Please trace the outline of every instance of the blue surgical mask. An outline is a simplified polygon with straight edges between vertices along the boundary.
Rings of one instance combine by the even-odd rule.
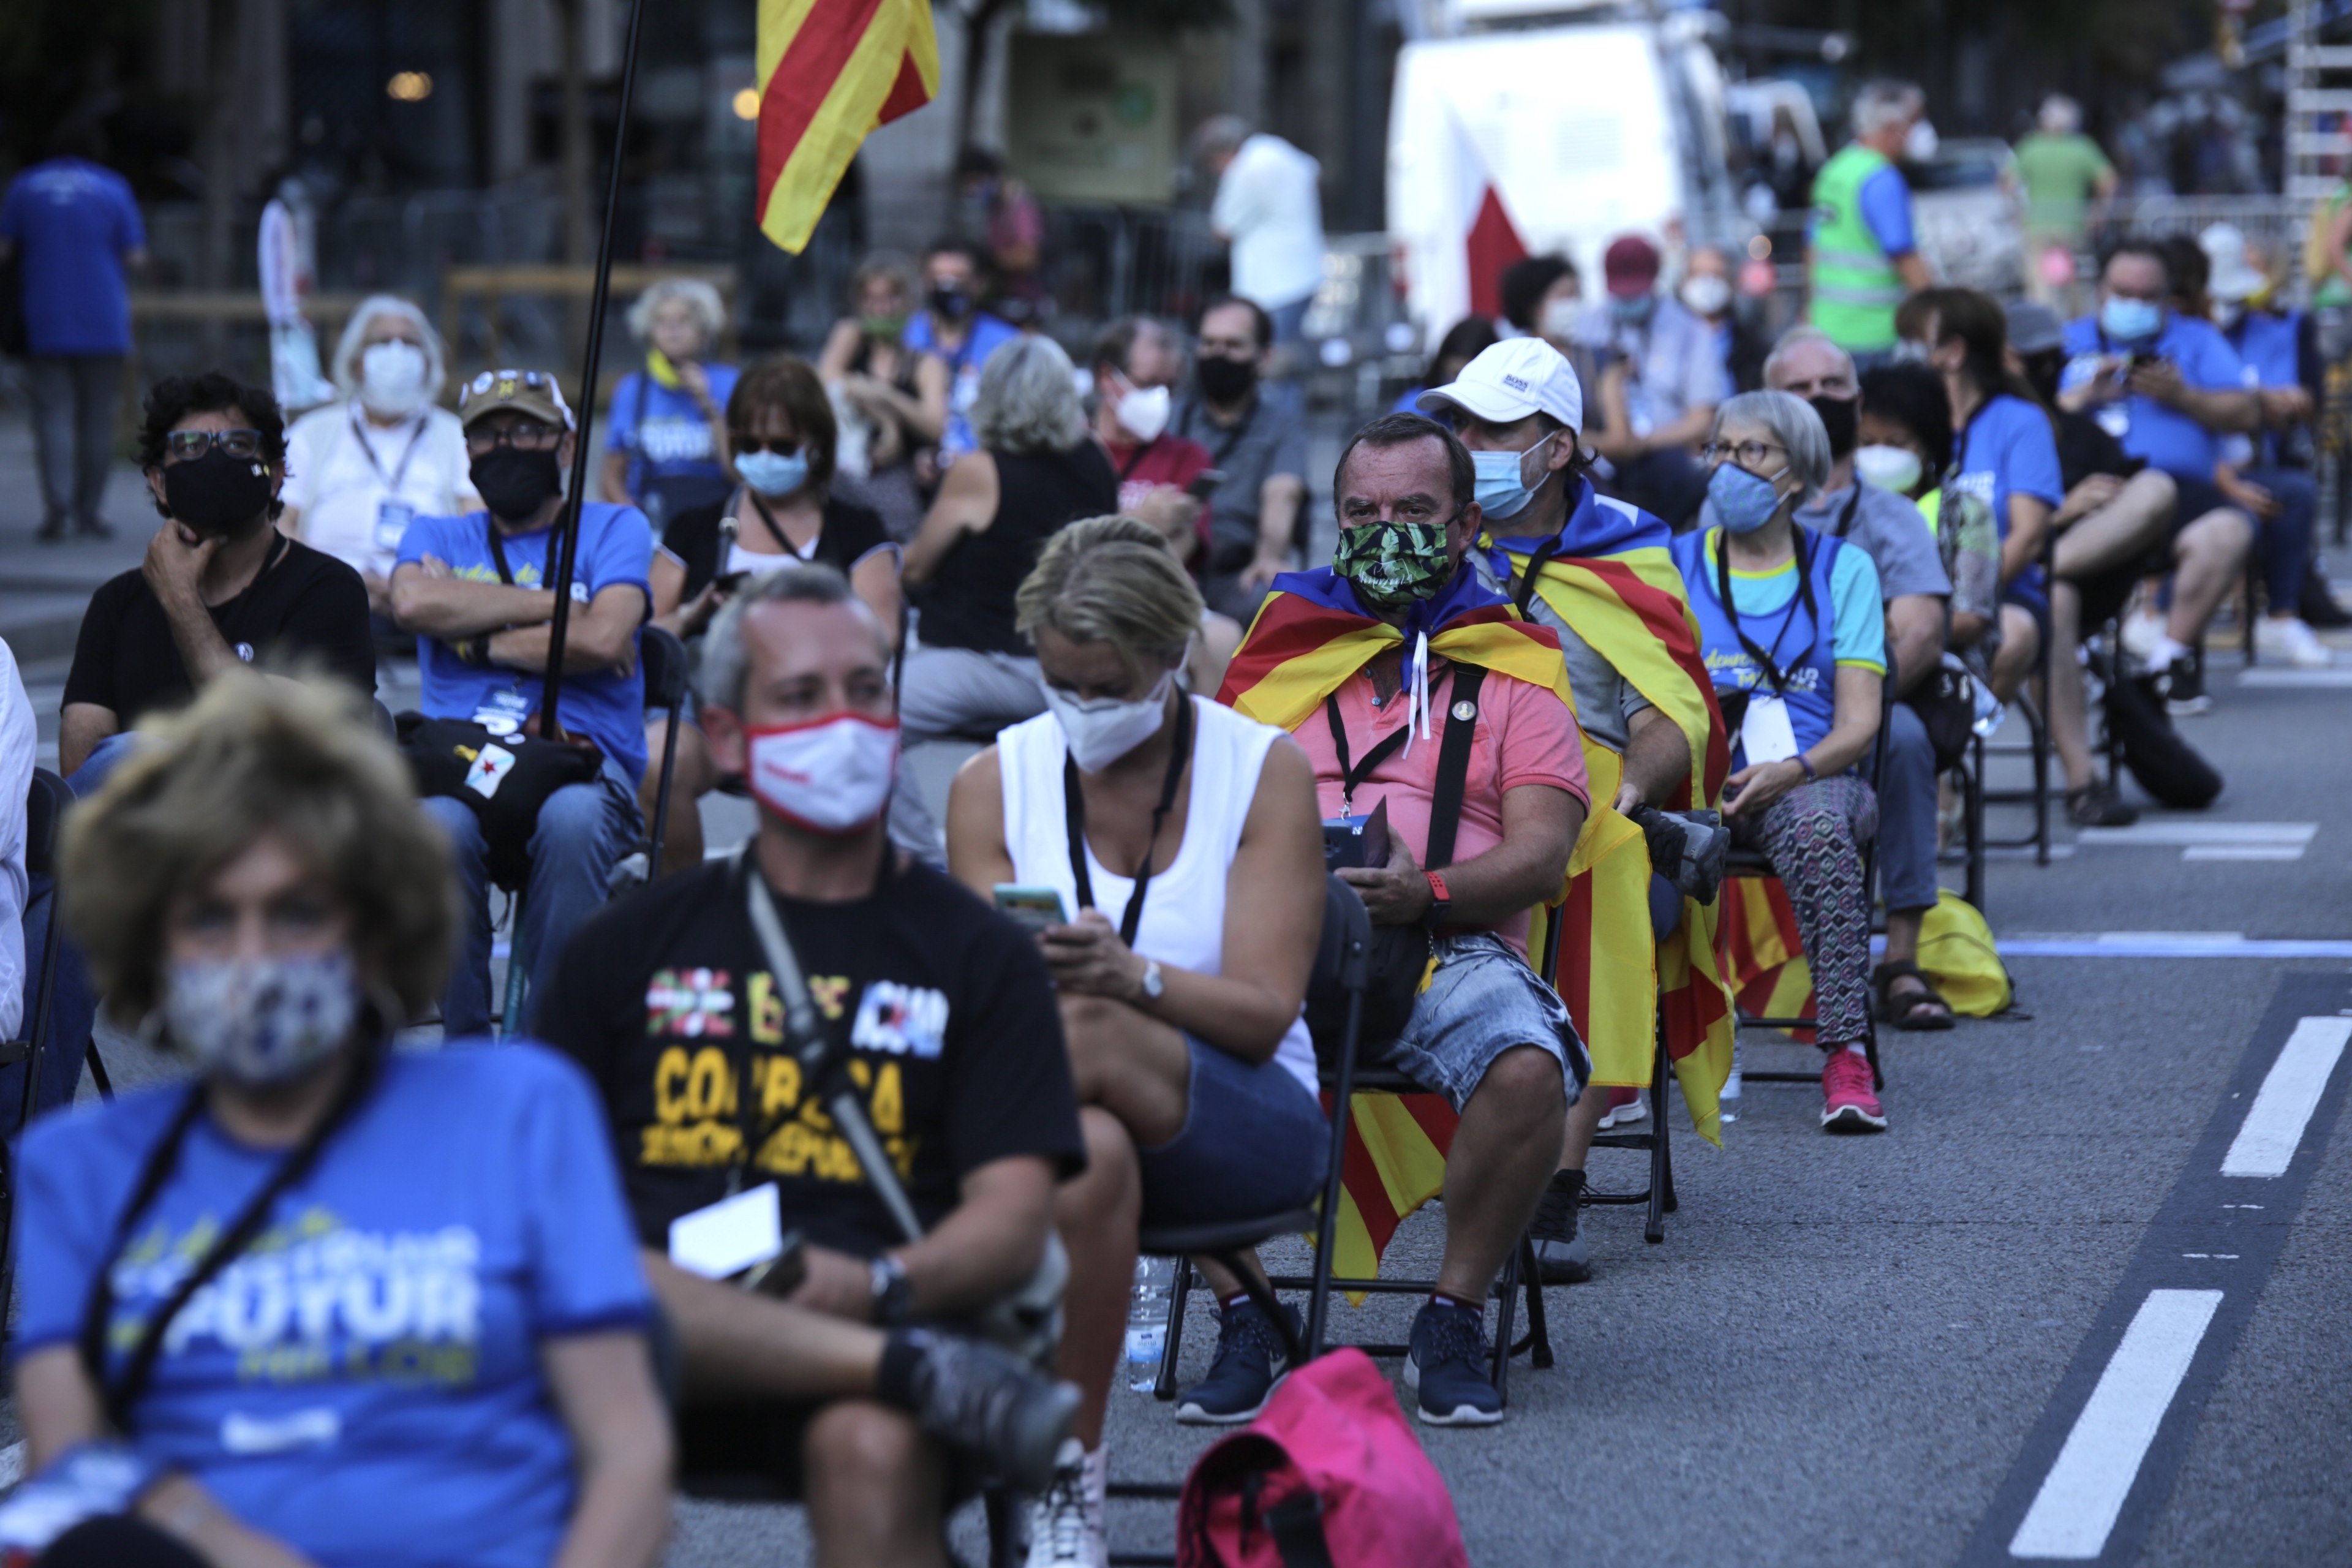
[[[2100,310],[2100,325],[2109,338],[2125,342],[2135,342],[2154,337],[2162,329],[2163,309],[2152,301],[2112,295],[2105,300]]]
[[[1708,481],[1707,499],[1717,522],[1728,533],[1745,535],[1761,529],[1780,510],[1782,499],[1771,481],[1756,475],[1727,460],[1717,467]]]
[[[754,492],[772,498],[788,495],[802,489],[808,480],[809,466],[806,455],[802,452],[783,454],[765,450],[740,455],[735,461],[736,471]]]
[[[1612,316],[1620,322],[1636,324],[1647,320],[1651,314],[1654,304],[1654,297],[1647,292],[1628,298],[1612,297],[1610,306]]]
[[[1486,518],[1499,521],[1517,516],[1529,506],[1536,490],[1551,477],[1548,471],[1532,488],[1523,481],[1525,460],[1559,433],[1556,431],[1523,452],[1473,451],[1475,478],[1475,498]]]

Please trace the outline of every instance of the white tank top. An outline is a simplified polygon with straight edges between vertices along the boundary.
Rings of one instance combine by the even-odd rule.
[[[1171,864],[1149,882],[1133,949],[1165,965],[1220,975],[1228,879],[1265,753],[1280,731],[1206,698],[1193,696],[1193,748],[1188,811],[1181,842]],[[998,737],[1006,839],[1018,883],[1058,889],[1067,909],[1078,908],[1069,854],[1064,774],[1066,741],[1050,711],[1004,730]],[[1284,1037],[1274,1058],[1311,1093],[1318,1091],[1315,1058],[1302,1013]],[[1086,848],[1096,907],[1115,922],[1124,914],[1134,881],[1106,868]]]

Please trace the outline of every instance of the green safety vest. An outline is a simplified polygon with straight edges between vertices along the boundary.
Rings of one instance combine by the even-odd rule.
[[[1860,207],[1859,192],[1865,179],[1891,164],[1884,155],[1857,142],[1843,148],[1819,171],[1812,188],[1813,228],[1811,238],[1811,322],[1834,342],[1850,352],[1885,351],[1896,344],[1895,315],[1906,292],[1900,273],[1869,226]]]

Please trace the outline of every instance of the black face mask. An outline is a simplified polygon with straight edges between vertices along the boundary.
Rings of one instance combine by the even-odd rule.
[[[555,450],[525,451],[510,446],[501,446],[472,459],[469,473],[474,487],[494,516],[513,523],[531,519],[547,500],[561,491],[561,476]]]
[[[1821,418],[1827,433],[1832,460],[1847,456],[1853,450],[1857,442],[1858,399],[1819,396],[1810,399],[1810,405]]]
[[[1254,361],[1237,360],[1221,355],[1202,354],[1197,363],[1197,374],[1202,392],[1210,402],[1221,405],[1235,404],[1247,396],[1257,382],[1257,368]]]
[[[935,286],[928,292],[929,306],[934,313],[948,321],[960,321],[971,311],[971,302],[960,289]]]
[[[163,469],[166,515],[204,536],[229,534],[251,521],[268,508],[271,500],[269,470],[257,458],[235,458],[215,447],[199,458],[173,464]]]

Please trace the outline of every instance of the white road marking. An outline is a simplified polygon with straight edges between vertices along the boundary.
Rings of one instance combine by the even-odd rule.
[[[2153,1290],[2132,1320],[2010,1544],[2011,1557],[2087,1561],[2101,1555],[2146,1455],[2224,1294],[2219,1290]]]
[[[2352,1035],[2352,1017],[2308,1016],[2301,1019],[2281,1049],[2221,1167],[2224,1176],[2276,1177],[2285,1173],[2309,1120]]]
[[[2237,685],[2249,688],[2326,689],[2352,689],[2352,668],[2306,669],[2264,666],[2259,666],[2240,673]]]
[[[2186,862],[2221,861],[2295,861],[2302,858],[2305,851],[2303,845],[2192,845],[2183,849],[2182,859]]]
[[[2299,847],[2307,845],[2320,826],[2314,822],[2219,822],[2165,820],[2145,822],[2124,827],[2086,827],[2077,832],[2077,842],[2084,846],[2114,847],[2288,846]]]
[[[2036,933],[1998,941],[1998,952],[2004,957],[2082,957],[2116,959],[2166,958],[2318,959],[2352,959],[2352,939],[2251,939],[2235,932],[2109,932],[2105,933]]]

